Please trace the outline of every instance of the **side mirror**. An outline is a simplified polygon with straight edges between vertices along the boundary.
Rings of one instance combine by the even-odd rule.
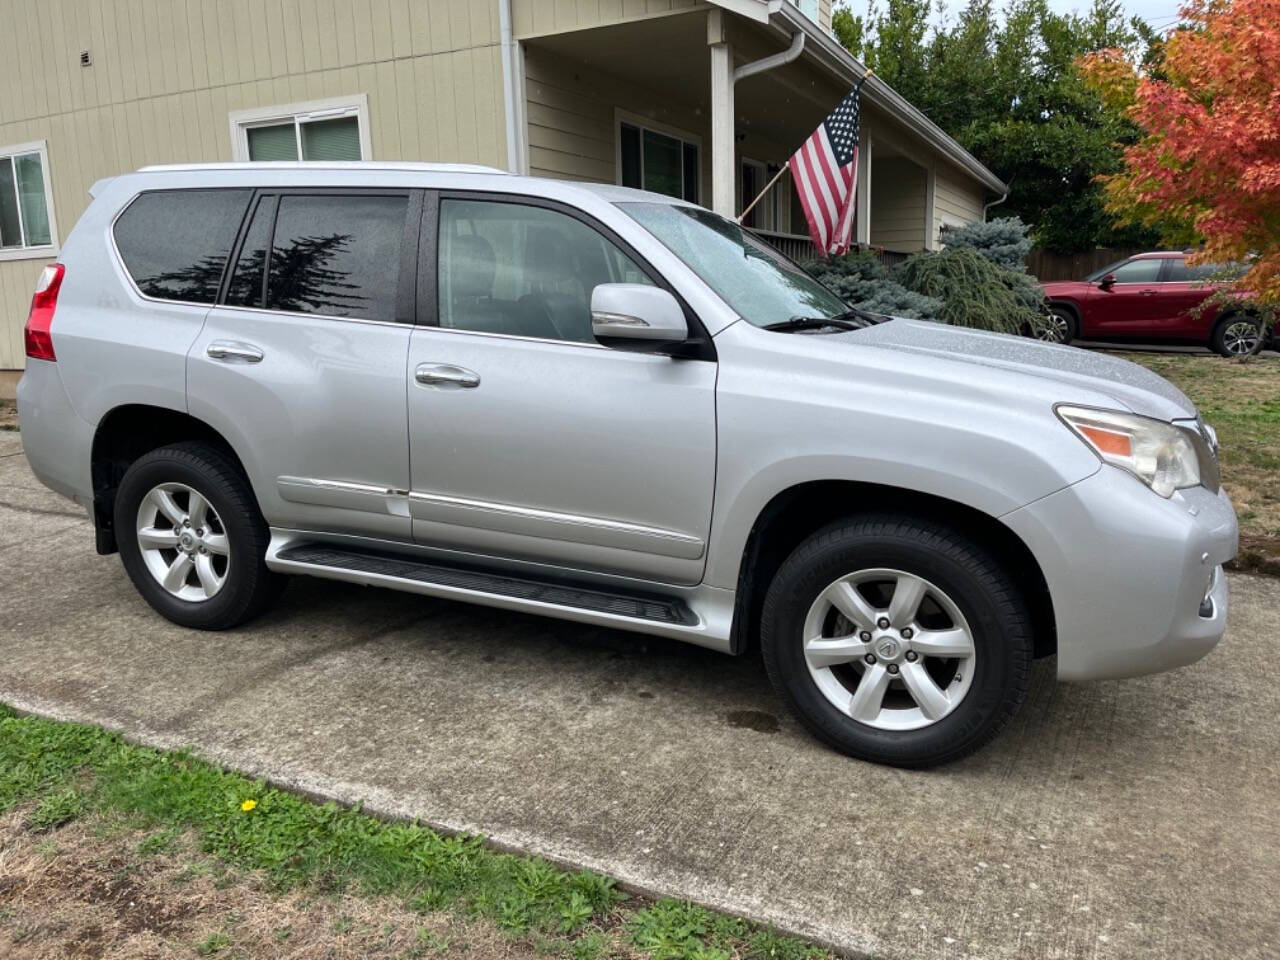
[[[689,331],[683,311],[676,299],[668,292],[655,286],[639,284],[611,283],[598,285],[592,290],[591,302],[592,332],[603,345],[635,350],[655,350],[687,340]]]
[[[1108,273],[1101,278],[1099,282],[1099,287],[1105,290],[1110,289],[1116,282],[1116,277],[1114,273]]]

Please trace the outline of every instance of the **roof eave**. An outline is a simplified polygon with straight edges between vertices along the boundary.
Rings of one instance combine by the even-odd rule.
[[[1008,194],[1009,187],[956,141],[886,83],[873,74],[867,81],[863,94],[874,104],[899,118],[907,128],[936,147],[950,161],[970,173],[988,189],[999,194]],[[788,34],[800,29],[807,35],[805,54],[813,56],[852,86],[866,75],[868,68],[798,9],[788,4],[782,4],[774,15],[777,25]]]

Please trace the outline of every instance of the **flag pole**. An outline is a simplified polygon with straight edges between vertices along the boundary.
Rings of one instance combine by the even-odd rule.
[[[740,224],[757,204],[769,191],[789,168],[790,161],[786,161],[774,176],[756,196],[737,218],[736,222]]]

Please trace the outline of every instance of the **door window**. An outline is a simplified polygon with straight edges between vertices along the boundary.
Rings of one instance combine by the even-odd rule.
[[[251,192],[237,189],[152,191],[139,195],[119,217],[112,230],[123,263],[141,293],[149,297],[203,304],[213,304]]]
[[[1157,281],[1160,273],[1162,261],[1158,258],[1132,260],[1116,268],[1112,272],[1117,283],[1153,283]]]
[[[576,218],[542,207],[500,201],[445,200],[441,202],[439,235],[438,324],[448,328],[589,343],[595,342],[591,327],[590,298],[595,285],[606,283],[652,283],[642,269],[626,254],[596,230]]]
[[[401,249],[408,204],[408,196],[352,195],[284,195],[277,198],[267,195],[260,200],[242,246],[228,290],[228,304],[337,317],[391,322],[395,321]],[[273,221],[274,227],[263,302],[262,272]]]

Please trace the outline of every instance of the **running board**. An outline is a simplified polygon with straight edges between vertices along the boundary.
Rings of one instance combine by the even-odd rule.
[[[290,544],[269,554],[269,564],[273,569],[416,592],[578,620],[622,626],[649,632],[665,632],[664,627],[680,632],[699,629],[700,620],[680,598],[615,592],[465,567],[450,566],[397,555],[335,545],[302,542]]]

